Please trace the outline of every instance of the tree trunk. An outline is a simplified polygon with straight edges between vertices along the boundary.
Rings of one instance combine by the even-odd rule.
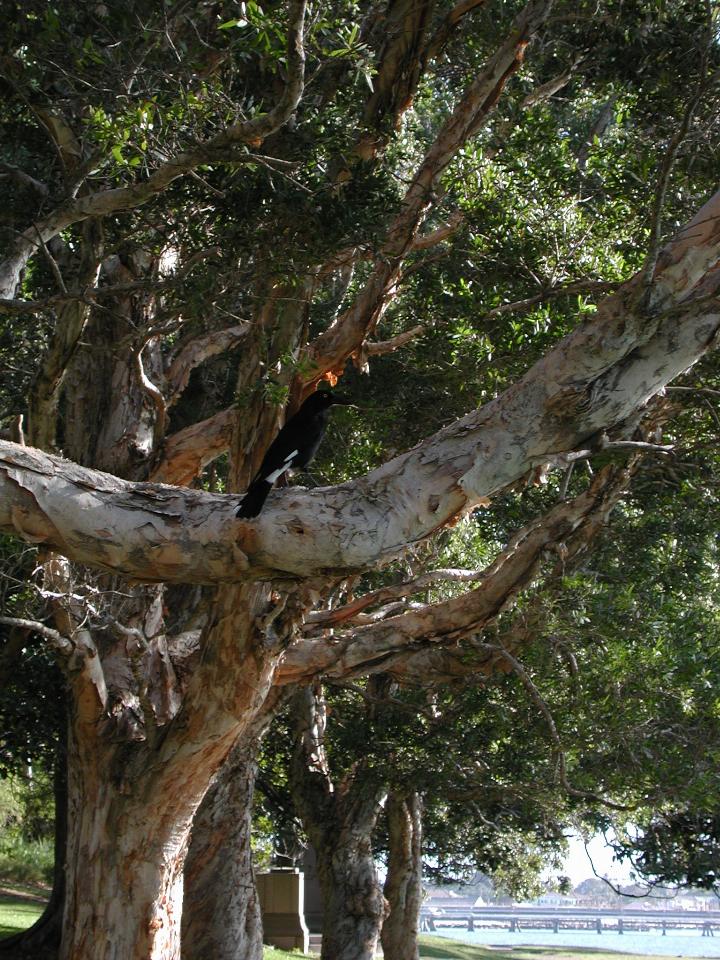
[[[61,959],[66,960],[175,960],[180,956],[180,916],[182,904],[182,871],[193,806],[199,799],[186,779],[178,777],[175,784],[165,779],[161,790],[151,776],[122,776],[123,759],[129,759],[129,770],[139,766],[129,755],[132,745],[122,744],[110,757],[102,756],[102,765],[91,762],[85,751],[76,742],[71,751],[68,862],[68,886]]]
[[[386,907],[373,860],[370,838],[373,825],[364,817],[352,825],[348,825],[336,835],[332,829],[312,831],[313,842],[318,856],[318,871],[324,902],[321,960],[373,960]]]
[[[321,960],[373,960],[386,907],[378,879],[372,851],[371,837],[381,806],[385,785],[374,780],[362,763],[355,767],[342,783],[336,785],[331,782],[323,745],[325,721],[324,701],[307,688],[301,688],[295,698],[294,706],[299,733],[294,754],[291,779],[293,799],[317,855],[318,875],[324,902]]]
[[[419,956],[417,937],[419,913],[422,897],[422,802],[416,793],[403,794],[392,790],[386,804],[389,840],[388,872],[384,888],[384,893],[389,905],[390,911],[383,924],[381,937],[384,956],[394,960],[418,960]]]
[[[243,738],[235,747],[204,800],[193,823],[191,843],[185,869],[185,897],[182,926],[182,957],[186,960],[262,960],[263,946],[262,921],[252,864],[251,835],[251,815],[256,773],[257,738]]]

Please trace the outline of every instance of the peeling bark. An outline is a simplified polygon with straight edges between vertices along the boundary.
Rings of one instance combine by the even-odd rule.
[[[417,939],[420,907],[422,900],[422,802],[415,792],[404,794],[394,790],[389,794],[386,804],[389,844],[387,876],[383,891],[389,905],[389,913],[383,924],[381,938],[384,956],[396,960],[418,960],[419,952]]]
[[[223,411],[207,419],[169,436],[164,443],[160,460],[153,468],[149,478],[151,482],[186,486],[190,486],[193,482],[211,462],[228,451],[237,414],[236,410],[231,408]]]
[[[216,960],[262,960],[263,946],[261,913],[255,885],[250,841],[252,805],[256,772],[257,737],[244,737],[236,745],[205,798],[194,820],[190,848],[185,867],[185,894],[182,928],[182,957],[191,960],[206,957]]]
[[[70,833],[68,847],[68,890],[61,960],[95,960],[100,954],[109,960],[140,956],[149,960],[177,960],[180,949],[180,923],[184,863],[192,820],[212,779],[241,735],[252,737],[266,707],[277,652],[258,659],[255,649],[259,639],[255,622],[267,608],[266,591],[253,588],[250,593],[228,589],[216,608],[204,636],[204,659],[188,681],[181,715],[155,729],[145,713],[143,724],[131,720],[140,713],[137,702],[115,701],[101,671],[114,665],[102,658],[102,644],[70,674],[74,692],[69,755]]]

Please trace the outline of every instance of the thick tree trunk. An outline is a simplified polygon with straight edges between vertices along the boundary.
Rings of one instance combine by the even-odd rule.
[[[184,810],[185,824],[170,824],[167,814],[158,822],[131,803],[125,803],[110,790],[99,792],[86,790],[82,811],[77,795],[71,833],[69,868],[71,878],[65,915],[65,932],[60,957],[66,960],[134,960],[141,957],[156,960],[175,960],[179,956],[182,897],[182,869],[191,809]],[[157,810],[160,797],[150,796],[150,803]]]
[[[419,956],[417,937],[419,913],[422,897],[422,803],[417,793],[402,794],[394,791],[389,796],[386,805],[389,840],[388,872],[383,892],[388,902],[390,911],[383,924],[381,937],[384,956],[394,960],[418,960]]]
[[[251,843],[251,815],[256,773],[257,738],[243,739],[235,747],[204,800],[194,820],[190,847],[185,869],[185,896],[182,925],[182,957],[186,960],[262,960],[263,946],[262,920],[253,871]]]
[[[211,748],[195,746],[181,762],[163,762],[138,745],[123,743],[111,750],[101,750],[101,763],[88,756],[87,750],[75,746],[71,760],[67,898],[60,960],[177,960],[180,956],[180,926],[183,897],[183,870],[192,819],[224,750],[228,750],[235,731],[220,734]]]
[[[258,638],[253,626],[268,602],[264,591],[228,590],[215,604],[212,621],[204,635],[202,670],[196,667],[187,685],[180,713],[163,713],[166,699],[152,700],[150,691],[133,698],[104,679],[117,677],[110,654],[101,660],[98,651],[107,646],[99,634],[93,656],[78,656],[83,668],[76,678],[69,746],[69,798],[68,887],[60,960],[179,960],[184,864],[192,821],[212,779],[241,735],[254,736],[265,710],[274,670],[273,650],[268,650],[266,659],[255,656]],[[237,659],[239,676],[227,668],[228,646]],[[74,632],[79,646],[83,630]]]
[[[202,795],[202,774],[162,778],[162,783],[152,774],[152,762],[140,745],[124,743],[110,750],[95,742],[100,757],[90,757],[87,742],[79,743],[76,735],[70,751],[68,885],[61,959],[71,960],[176,960],[180,955],[180,920],[182,905],[182,872],[192,815]],[[139,769],[142,754],[150,769],[144,775]]]
[[[375,781],[361,763],[338,786],[331,782],[323,746],[325,718],[323,700],[305,687],[296,694],[294,705],[299,733],[293,760],[291,782],[293,800],[316,852],[318,873],[324,904],[321,960],[373,960],[386,907],[373,858],[371,836],[380,811],[384,785]]]
[[[373,859],[370,838],[373,824],[364,816],[354,824],[345,826],[337,835],[332,829],[312,831],[313,842],[318,856],[318,871],[324,902],[321,960],[373,960],[386,907]]]

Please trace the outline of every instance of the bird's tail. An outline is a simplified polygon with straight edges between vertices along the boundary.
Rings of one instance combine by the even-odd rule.
[[[261,479],[254,482],[250,485],[236,513],[239,518],[250,519],[258,516],[272,487],[271,483]]]

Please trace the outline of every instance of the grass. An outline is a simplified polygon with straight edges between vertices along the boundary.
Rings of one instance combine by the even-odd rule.
[[[318,954],[305,954],[297,950],[289,952],[266,946],[264,949],[263,960],[301,960],[312,956],[313,960],[318,960]]]
[[[661,960],[668,960],[668,957],[662,958],[645,955],[626,954],[594,948],[564,947],[542,947],[524,946],[489,949],[485,947],[468,945],[443,938],[423,935],[419,938],[421,960],[498,960],[585,960]]]
[[[626,954],[594,948],[562,948],[523,946],[503,948],[490,948],[474,945],[470,945],[439,937],[423,935],[419,939],[421,960],[668,960],[667,956],[663,958],[644,955]],[[299,960],[310,955],[302,954],[296,951],[287,952],[266,946],[263,960]]]
[[[0,876],[9,882],[24,884],[51,882],[53,873],[54,847],[53,842],[48,839],[28,841],[15,831],[0,832]]]
[[[44,901],[47,895],[47,891],[36,887],[14,885],[10,888],[3,887],[0,891],[0,938],[7,937],[32,925],[40,916],[44,908]]]

